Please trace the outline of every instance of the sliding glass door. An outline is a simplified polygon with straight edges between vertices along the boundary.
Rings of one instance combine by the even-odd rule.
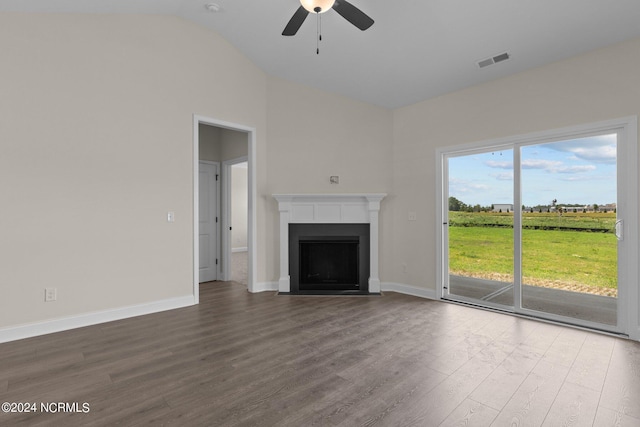
[[[620,303],[631,292],[627,283],[634,283],[636,271],[629,263],[636,263],[633,242],[624,242],[625,236],[635,238],[637,232],[625,233],[624,215],[637,215],[637,197],[628,178],[637,175],[626,160],[619,168],[621,134],[625,135],[626,129],[613,127],[606,129],[539,136],[440,152],[442,186],[441,232],[442,250],[441,276],[443,298],[607,331],[624,333],[627,329],[629,310],[637,310],[637,302],[630,307]]]
[[[617,215],[617,133],[607,134],[520,147],[522,210],[521,242],[522,278],[522,308],[530,311],[612,326],[617,325],[618,265],[618,241],[615,234]]]
[[[448,235],[448,293],[458,299],[490,306],[513,307],[514,292],[513,211],[513,149],[482,151],[448,158],[448,206],[446,224]]]

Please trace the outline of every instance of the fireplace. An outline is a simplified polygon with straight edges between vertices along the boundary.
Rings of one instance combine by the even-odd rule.
[[[296,294],[367,294],[370,265],[369,260],[369,224],[289,224],[289,256],[290,292]]]
[[[381,287],[380,279],[378,275],[379,263],[379,219],[380,203],[387,194],[379,193],[365,193],[361,194],[274,194],[280,215],[280,276],[278,282],[278,290],[280,294],[299,293],[332,293],[379,294]],[[291,235],[297,235],[293,244]]]

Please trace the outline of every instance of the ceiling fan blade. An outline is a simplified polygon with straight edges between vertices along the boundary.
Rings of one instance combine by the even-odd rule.
[[[351,4],[345,0],[336,0],[332,8],[337,12],[344,18],[358,28],[363,31],[369,28],[375,21],[359,9]]]
[[[291,36],[295,35],[305,20],[309,12],[301,5],[294,14],[286,26],[282,34],[284,36]]]

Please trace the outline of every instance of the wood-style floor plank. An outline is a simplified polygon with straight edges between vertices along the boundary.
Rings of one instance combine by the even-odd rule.
[[[209,426],[449,426],[559,425],[640,426],[640,344],[628,340],[456,305],[392,293],[374,297],[313,297],[277,296],[272,293],[249,294],[243,286],[229,281],[202,284],[199,305],[8,343],[0,345],[0,402],[88,402],[89,413],[0,413],[0,426],[26,425],[105,426],[118,425]]]

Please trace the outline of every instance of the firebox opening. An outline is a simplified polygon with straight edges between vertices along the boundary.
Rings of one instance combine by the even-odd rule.
[[[370,255],[370,224],[351,224],[301,223],[289,225],[289,257],[290,293],[295,294],[362,294],[369,295]]]
[[[359,267],[358,256],[359,238],[331,236],[330,237],[301,240],[299,244],[300,256],[300,271],[299,290],[312,290],[320,288],[327,290],[359,290]]]

